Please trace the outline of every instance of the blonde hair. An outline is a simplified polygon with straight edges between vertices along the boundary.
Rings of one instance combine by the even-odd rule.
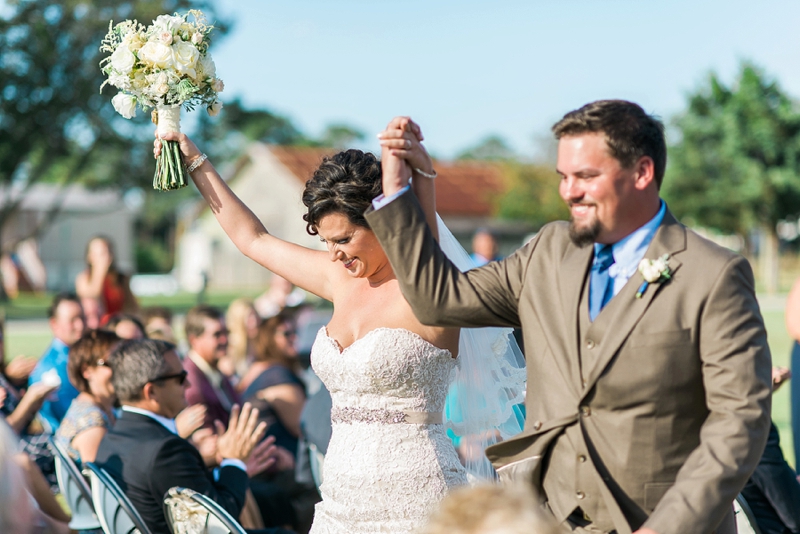
[[[497,484],[486,483],[470,487],[457,488],[445,497],[421,534],[552,534],[556,533],[554,520],[545,513],[537,502],[529,486],[521,484],[511,484],[504,486]]]
[[[250,340],[247,333],[247,320],[249,312],[256,313],[252,300],[245,298],[238,298],[231,302],[226,313],[226,324],[229,331],[228,338],[228,349],[227,354],[233,364],[235,370],[238,372],[246,365]]]

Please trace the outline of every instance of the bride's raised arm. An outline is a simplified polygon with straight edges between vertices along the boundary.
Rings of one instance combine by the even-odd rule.
[[[264,267],[302,288],[327,300],[332,300],[329,281],[333,265],[325,252],[317,251],[288,242],[271,235],[257,217],[233,192],[216,171],[209,160],[200,161],[202,154],[193,142],[184,134],[171,132],[161,137],[166,140],[178,140],[187,168],[191,168],[194,162],[200,162],[191,172],[191,177],[224,231],[241,252]],[[156,140],[155,154],[160,150],[160,142]]]
[[[436,175],[431,158],[422,144],[423,138],[420,127],[408,117],[396,117],[387,126],[386,130],[378,135],[383,151],[383,174],[397,174],[392,181],[398,184],[407,183],[408,176],[412,177],[411,186],[421,205],[428,225],[438,242],[438,227],[436,215],[435,181]],[[403,165],[391,161],[392,156],[402,159],[407,164]]]

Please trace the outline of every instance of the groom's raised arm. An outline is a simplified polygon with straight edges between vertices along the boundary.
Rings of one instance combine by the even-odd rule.
[[[447,259],[432,235],[418,200],[411,190],[407,190],[377,210],[370,208],[364,215],[378,238],[389,259],[400,284],[401,290],[418,318],[424,324],[442,326],[502,326],[519,327],[518,298],[525,279],[532,249],[539,243],[536,239],[506,259],[463,273]]]

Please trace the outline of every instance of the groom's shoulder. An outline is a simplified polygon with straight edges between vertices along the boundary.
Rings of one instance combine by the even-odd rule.
[[[702,235],[690,228],[684,226],[686,234],[686,248],[687,256],[696,258],[700,261],[705,262],[709,268],[708,262],[715,265],[719,264],[723,265],[737,259],[746,262],[748,261],[740,254],[726,247],[721,245]]]

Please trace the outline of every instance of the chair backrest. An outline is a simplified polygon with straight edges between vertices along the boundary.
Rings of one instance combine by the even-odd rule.
[[[754,515],[749,505],[742,494],[738,494],[734,502],[734,511],[737,530],[738,534],[762,534]]]
[[[164,515],[173,534],[193,534],[197,533],[210,534],[246,534],[244,528],[223,508],[217,503],[205,495],[196,492],[190,489],[179,487],[173,487],[166,493],[164,501]]]
[[[94,509],[90,487],[77,466],[68,453],[57,441],[50,437],[47,442],[54,455],[56,475],[60,492],[64,497],[71,512],[72,518],[69,524],[71,530],[86,530],[102,528]]]
[[[86,463],[85,467],[89,470],[91,484],[92,498],[97,515],[105,534],[132,534],[136,532],[143,534],[152,534],[135,508],[113,478],[102,468],[92,463]]]

